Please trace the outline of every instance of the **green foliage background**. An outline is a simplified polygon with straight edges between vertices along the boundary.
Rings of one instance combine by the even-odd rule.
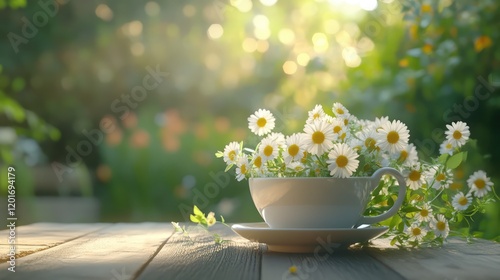
[[[112,133],[103,133],[103,140],[82,160],[92,175],[94,194],[102,202],[102,220],[113,221],[159,220],[164,221],[183,219],[182,205],[192,205],[197,193],[214,180],[209,173],[224,170],[224,164],[214,158],[214,153],[230,141],[252,139],[247,129],[246,117],[259,108],[268,108],[277,116],[277,128],[283,132],[300,130],[309,109],[320,103],[329,108],[333,102],[341,102],[356,116],[370,118],[384,115],[406,122],[411,132],[411,140],[422,152],[421,156],[436,155],[447,123],[459,120],[466,121],[483,157],[471,158],[456,176],[468,176],[472,170],[481,166],[492,178],[499,191],[500,150],[495,140],[500,137],[496,122],[500,119],[500,46],[500,11],[498,1],[379,1],[376,10],[367,11],[340,1],[279,1],[270,7],[254,0],[249,10],[247,1],[200,0],[182,1],[58,1],[58,11],[29,39],[22,34],[27,21],[32,22],[43,8],[38,2],[8,1],[0,1],[0,65],[0,125],[15,127],[17,134],[37,138],[50,163],[67,164],[68,148],[73,149],[86,138],[83,132],[98,128],[103,119],[113,120],[116,128]],[[220,212],[230,221],[256,221],[260,219],[251,202],[246,185],[231,178],[231,183],[199,207]],[[126,112],[114,110],[112,103],[125,104],[122,98],[143,82],[148,66],[169,73],[167,78]],[[496,205],[476,220],[474,227],[490,239],[500,234],[499,217],[500,207]],[[25,37],[28,41],[14,46],[9,33]],[[208,30],[216,30],[221,25],[223,35],[212,39]],[[4,146],[3,161],[14,161],[8,154],[9,147]]]

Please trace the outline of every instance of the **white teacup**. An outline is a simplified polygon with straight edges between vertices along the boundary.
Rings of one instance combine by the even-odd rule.
[[[268,178],[250,178],[249,183],[251,196],[257,209],[264,220],[271,228],[349,228],[356,227],[362,224],[373,224],[384,220],[396,214],[404,200],[406,192],[406,184],[402,175],[396,170],[392,168],[381,168],[370,177],[352,177],[348,178],[314,177]],[[364,211],[371,197],[371,193],[378,185],[381,177],[386,174],[391,175],[395,177],[399,185],[398,197],[393,206],[386,212],[377,216],[363,216]]]

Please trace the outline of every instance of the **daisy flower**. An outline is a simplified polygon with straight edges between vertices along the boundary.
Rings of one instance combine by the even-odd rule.
[[[453,197],[452,202],[453,207],[457,210],[460,211],[466,210],[470,205],[472,201],[470,194],[464,195],[463,192],[459,192]]]
[[[423,238],[427,233],[427,232],[424,228],[417,224],[412,224],[411,226],[407,228],[407,233],[409,234],[410,238],[416,241],[421,241]]]
[[[225,146],[223,154],[223,159],[228,165],[236,163],[238,156],[240,152],[240,145],[239,143],[234,141]]]
[[[435,219],[434,218],[430,225],[432,229],[433,229],[436,236],[446,238],[448,235],[450,230],[449,227],[448,221],[443,214],[438,214]]]
[[[377,144],[379,145],[381,149],[390,153],[394,153],[399,152],[405,148],[408,144],[409,132],[405,124],[404,124],[398,120],[393,121],[382,124],[381,128],[377,130],[378,134]]]
[[[377,134],[374,128],[370,127],[370,128],[363,129],[362,131],[357,134],[358,137],[361,142],[362,146],[362,150],[366,150],[370,151],[375,150],[378,148],[377,143]]]
[[[335,102],[332,107],[332,110],[336,117],[343,118],[347,117],[350,115],[349,112],[341,103]]]
[[[373,121],[364,119],[361,119],[357,121],[358,125],[360,126],[361,130],[375,128],[374,126],[374,122]]]
[[[298,162],[289,162],[291,163],[287,163],[286,166],[287,168],[293,170],[295,172],[301,172],[305,170],[305,166],[302,163]]]
[[[282,133],[276,132],[272,132],[267,136],[265,136],[271,140],[271,141],[275,142],[278,146],[278,147],[282,147],[284,146],[286,142],[285,141],[285,137]]]
[[[467,183],[470,188],[471,188],[471,192],[474,192],[476,197],[482,197],[488,193],[493,185],[493,181],[492,183],[489,177],[488,178],[485,172],[481,170],[475,172],[468,178]]]
[[[215,224],[216,222],[215,214],[214,212],[210,212],[207,216],[206,218],[207,226],[209,226],[209,227]]]
[[[252,162],[251,160],[251,165],[253,169],[257,174],[258,175],[264,175],[267,171],[265,163],[261,155],[257,154],[255,155],[254,156]]]
[[[263,139],[262,140],[259,145],[259,153],[264,161],[267,161],[275,159],[278,155],[279,153],[278,144],[272,138],[268,137],[267,137]]]
[[[433,217],[432,214],[432,209],[428,203],[422,205],[422,206],[415,216],[416,219],[421,222],[427,222],[431,221]]]
[[[445,132],[446,136],[446,140],[450,141],[455,147],[459,147],[465,144],[468,139],[469,139],[470,133],[469,128],[466,123],[459,121],[458,122],[454,122],[450,125],[446,125],[447,129],[449,130]]]
[[[316,120],[320,120],[324,118],[326,114],[325,113],[321,105],[315,105],[314,109],[308,112],[308,118],[306,121],[306,123],[312,123]]]
[[[392,158],[397,160],[401,165],[406,166],[412,166],[418,163],[418,156],[416,148],[411,142],[410,144],[406,145],[406,147],[400,151],[391,155]]]
[[[344,141],[347,135],[347,132],[346,127],[343,120],[338,118],[333,118],[330,123],[332,124],[332,130],[335,136],[335,140],[342,141]]]
[[[262,136],[270,132],[275,126],[275,119],[271,112],[268,110],[262,109],[260,109],[257,111],[248,118],[249,124],[249,129],[254,133],[259,136]]]
[[[428,186],[434,188],[434,189],[447,188],[449,187],[453,180],[453,175],[451,170],[446,168],[441,168],[438,166],[431,166],[425,173],[425,177],[427,181]]]
[[[329,123],[320,120],[316,120],[310,124],[305,124],[304,131],[308,137],[305,137],[305,144],[308,152],[314,155],[321,155],[332,148],[333,144],[332,141],[334,140],[335,136],[333,132],[333,126]]]
[[[330,170],[330,174],[334,177],[346,178],[351,176],[353,172],[358,168],[359,162],[357,159],[358,155],[351,147],[344,143],[337,143],[333,145],[333,149],[329,152],[328,157],[327,163],[329,163],[328,168]]]
[[[440,155],[446,154],[453,155],[454,149],[455,148],[452,142],[448,140],[445,140],[442,144],[441,142],[439,153],[440,151]]]
[[[377,130],[381,128],[387,124],[390,123],[389,118],[386,116],[382,117],[379,118],[377,117],[376,116],[375,121],[371,122],[371,126],[375,128]]]
[[[248,158],[246,154],[243,154],[238,160],[236,163],[237,168],[236,169],[236,177],[237,181],[240,181],[244,179],[248,173],[250,169],[249,166]]]
[[[286,138],[286,146],[283,152],[285,163],[289,163],[292,161],[297,161],[301,160],[304,155],[305,150],[304,137],[302,134],[296,133],[291,135]]]
[[[425,184],[425,178],[422,173],[422,171],[420,167],[420,163],[418,163],[408,168],[410,169],[405,172],[406,174],[406,183],[409,188],[413,190],[417,190],[421,187],[424,182]]]

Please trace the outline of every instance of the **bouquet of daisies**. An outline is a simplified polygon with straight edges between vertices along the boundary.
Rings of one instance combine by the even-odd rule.
[[[244,147],[243,142],[232,142],[225,146],[224,150],[216,153],[217,157],[222,158],[227,165],[226,172],[235,166],[237,181],[252,177],[334,177],[345,178],[353,176],[371,176],[373,172],[382,167],[391,167],[400,171],[405,178],[408,189],[406,198],[397,215],[385,222],[390,228],[390,232],[393,236],[393,244],[416,246],[424,244],[442,244],[450,232],[450,222],[458,228],[469,221],[474,214],[483,210],[486,204],[496,201],[498,197],[494,192],[493,183],[484,171],[475,171],[467,180],[465,189],[454,177],[454,170],[467,158],[467,152],[460,149],[469,141],[470,131],[466,123],[459,121],[447,125],[446,138],[440,146],[439,155],[426,161],[419,159],[416,147],[408,141],[410,133],[406,125],[398,120],[391,120],[387,117],[365,120],[356,118],[341,103],[334,103],[332,109],[333,115],[326,114],[322,106],[317,105],[309,112],[302,131],[288,135],[273,131],[276,119],[270,111],[262,109],[258,110],[248,118],[249,128],[253,133],[262,138],[255,148]],[[373,193],[365,214],[380,214],[390,208],[395,199],[395,179],[388,177],[383,179]],[[460,231],[468,236],[470,232],[466,231]]]

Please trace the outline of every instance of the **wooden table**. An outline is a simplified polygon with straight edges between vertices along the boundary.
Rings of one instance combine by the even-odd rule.
[[[266,245],[248,241],[237,235],[223,225],[215,225],[211,229],[230,241],[216,245],[211,236],[202,231],[191,232],[192,241],[180,234],[174,233],[172,225],[165,223],[105,224],[69,224],[39,223],[16,228],[15,237],[17,248],[15,273],[8,270],[10,265],[7,261],[9,249],[8,240],[9,230],[0,231],[0,246],[1,252],[0,279],[110,279],[114,280],[139,279],[272,279],[500,279],[500,244],[482,240],[474,240],[473,244],[466,244],[463,240],[453,239],[442,248],[402,250],[390,246],[387,239],[375,239],[370,246],[352,246],[348,249],[336,251],[321,258],[313,254],[268,253]],[[291,274],[288,269],[293,265],[297,267],[297,274]]]

